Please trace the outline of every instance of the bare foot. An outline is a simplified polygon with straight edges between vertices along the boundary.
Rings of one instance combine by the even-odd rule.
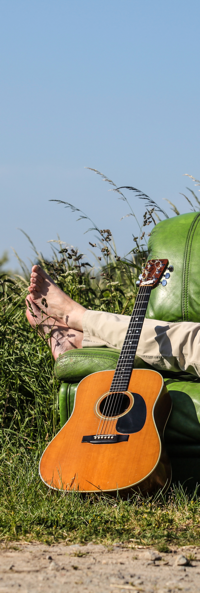
[[[60,322],[50,317],[46,316],[32,300],[31,296],[28,296],[26,300],[27,308],[26,312],[26,316],[31,326],[37,330],[43,337],[47,336],[46,337],[54,358],[56,360],[60,354],[72,349],[81,348],[82,346],[83,333],[79,331],[70,329],[60,321]]]
[[[32,269],[30,280],[29,292],[31,293],[31,297],[35,304],[37,304],[39,308],[49,316],[62,322],[69,327],[77,330],[82,331],[82,317],[86,309],[81,305],[74,301],[58,287],[40,266],[34,265]]]

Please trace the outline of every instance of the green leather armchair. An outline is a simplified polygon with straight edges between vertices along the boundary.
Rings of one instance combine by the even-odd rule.
[[[200,213],[191,213],[165,220],[157,225],[152,231],[149,243],[149,252],[148,259],[167,258],[174,269],[165,287],[161,285],[152,291],[146,317],[166,321],[200,321],[200,285],[199,262],[200,240]],[[193,490],[200,481],[200,378],[193,374],[176,371],[170,372],[162,368],[155,367],[162,374],[172,400],[172,411],[165,430],[165,442],[172,466],[172,482],[183,484],[189,491]],[[55,364],[55,374],[62,382],[59,393],[60,421],[61,427],[65,424],[73,409],[75,392],[79,381],[92,372],[109,369],[115,369],[119,355],[119,351],[104,347],[106,348],[86,348],[79,350],[67,352],[59,357]],[[152,368],[136,356],[135,367],[140,368]]]

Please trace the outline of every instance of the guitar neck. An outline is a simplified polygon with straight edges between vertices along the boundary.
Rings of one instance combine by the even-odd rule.
[[[138,344],[142,329],[147,308],[151,291],[151,286],[141,286],[136,299],[134,309],[130,321],[124,342],[111,386],[110,391],[127,391],[134,362]]]

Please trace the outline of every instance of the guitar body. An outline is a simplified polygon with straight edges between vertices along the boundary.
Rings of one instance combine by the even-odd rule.
[[[133,369],[127,391],[120,391],[121,402],[118,407],[118,414],[113,406],[112,395],[110,388],[114,375],[114,370],[94,373],[81,381],[77,390],[73,413],[65,425],[47,447],[42,456],[40,463],[40,475],[45,484],[54,489],[71,491],[88,492],[102,492],[114,494],[118,491],[122,497],[134,490],[138,490],[144,493],[150,493],[159,489],[168,490],[171,478],[171,467],[163,446],[163,432],[171,410],[171,399],[164,385],[162,377],[157,371]]]

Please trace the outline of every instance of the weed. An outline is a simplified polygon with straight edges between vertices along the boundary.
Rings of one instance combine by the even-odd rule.
[[[75,542],[103,542],[108,545],[114,542],[134,542],[134,546],[141,545],[154,545],[160,551],[168,551],[172,545],[200,544],[200,502],[196,491],[190,498],[182,488],[171,490],[167,499],[149,499],[145,501],[136,494],[128,501],[122,501],[119,496],[114,502],[104,495],[89,495],[84,498],[76,493],[67,494],[48,490],[38,477],[38,462],[46,444],[56,433],[59,427],[58,393],[59,383],[54,376],[54,362],[45,339],[41,339],[26,321],[24,303],[27,292],[29,272],[22,262],[23,276],[12,276],[1,271],[0,282],[0,423],[1,460],[0,473],[1,486],[0,491],[1,516],[0,521],[0,536],[2,541],[25,540],[38,540],[48,544],[58,541]],[[146,257],[147,243],[144,233],[149,224],[155,224],[157,216],[166,213],[140,191],[139,199],[145,197],[147,206],[141,226],[138,221],[139,232],[138,237],[134,235],[134,246],[125,258],[117,254],[114,241],[110,229],[100,229],[90,220],[97,237],[90,245],[95,253],[98,266],[96,270],[76,248],[70,248],[59,239],[52,244],[52,261],[45,260],[32,243],[36,259],[53,278],[59,287],[87,308],[131,314],[137,293],[136,280]],[[105,179],[130,208],[130,215],[136,219],[130,203],[112,181]],[[4,255],[0,265],[7,262]],[[87,217],[79,211],[79,218]],[[199,202],[195,196],[195,205]]]

